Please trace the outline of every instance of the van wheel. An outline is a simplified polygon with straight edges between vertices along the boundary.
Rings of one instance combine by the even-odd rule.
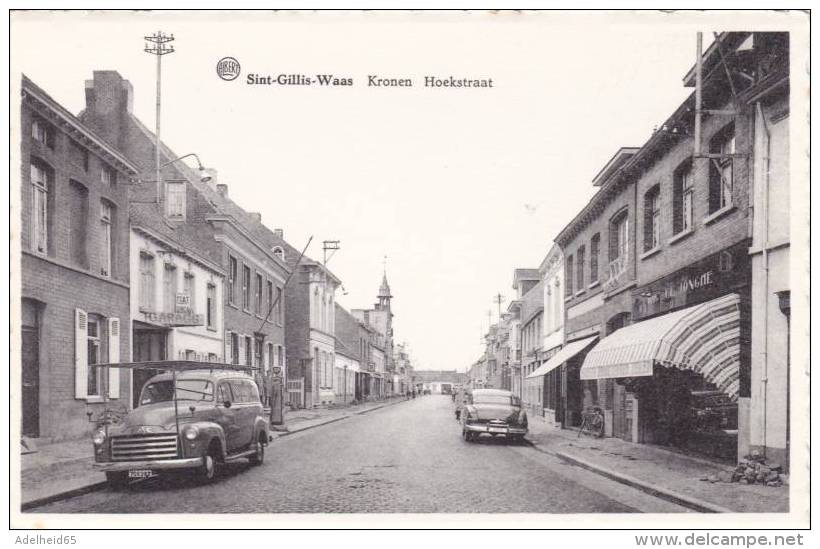
[[[260,465],[264,462],[265,452],[264,433],[260,433],[260,434],[255,446],[255,453],[249,456],[249,460],[250,464],[255,466]]]
[[[128,472],[119,472],[115,471],[113,472],[106,472],[105,474],[107,482],[110,487],[114,489],[120,489],[126,487],[128,484]]]
[[[206,455],[204,457],[204,462],[198,469],[198,479],[203,483],[209,483],[213,481],[216,475],[220,451],[219,450],[220,448],[218,444],[211,444]]]

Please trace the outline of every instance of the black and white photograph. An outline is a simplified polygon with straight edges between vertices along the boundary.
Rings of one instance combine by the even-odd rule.
[[[806,528],[809,524],[809,11],[93,11],[10,10],[10,526],[15,529],[189,528]]]

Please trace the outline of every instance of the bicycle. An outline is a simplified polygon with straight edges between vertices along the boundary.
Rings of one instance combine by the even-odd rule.
[[[602,411],[599,407],[595,407],[590,410],[583,412],[582,417],[583,417],[581,426],[578,432],[577,438],[580,438],[581,434],[585,431],[594,436],[600,438],[604,436],[604,417]]]

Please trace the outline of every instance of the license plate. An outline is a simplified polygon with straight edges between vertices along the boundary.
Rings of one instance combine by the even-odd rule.
[[[133,478],[140,479],[149,478],[155,475],[152,470],[145,470],[141,469],[139,470],[129,470],[128,475],[129,478]]]
[[[501,427],[489,427],[489,432],[494,433],[506,433],[508,429]]]

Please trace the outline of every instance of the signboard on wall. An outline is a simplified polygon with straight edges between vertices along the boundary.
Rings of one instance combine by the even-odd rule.
[[[699,260],[687,267],[633,291],[632,296],[633,305],[632,316],[635,321],[671,310],[700,303],[718,297],[750,283],[750,268],[748,252],[748,243],[743,242]]]
[[[203,314],[195,314],[190,309],[182,312],[157,312],[149,311],[141,312],[145,320],[152,323],[162,325],[168,327],[197,326],[203,326],[205,323]]]

